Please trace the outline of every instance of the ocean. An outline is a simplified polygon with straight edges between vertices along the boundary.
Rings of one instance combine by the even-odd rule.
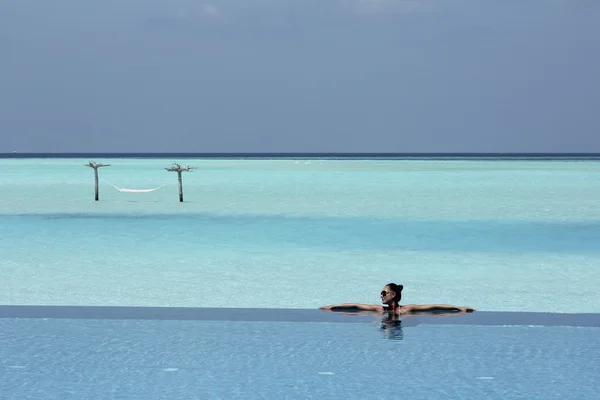
[[[100,169],[100,201],[95,202],[93,170],[84,166],[91,158],[74,155],[60,158],[0,158],[0,305],[48,305],[309,308],[343,302],[379,303],[379,291],[389,281],[404,284],[403,303],[446,303],[474,307],[478,310],[583,313],[600,313],[600,295],[596,287],[600,279],[600,158],[588,157],[553,158],[437,157],[290,157],[272,158],[163,156],[159,157],[105,156],[94,160],[112,165]],[[195,167],[195,171],[183,173],[184,203],[178,201],[177,174],[164,170],[174,162]],[[122,193],[113,187],[135,189],[161,188],[149,193]]]

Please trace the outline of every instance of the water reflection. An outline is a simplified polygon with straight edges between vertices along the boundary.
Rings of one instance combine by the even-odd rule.
[[[380,326],[380,331],[383,332],[385,339],[396,340],[403,340],[404,336],[403,327],[414,327],[420,324],[420,320],[419,317],[455,317],[465,315],[465,312],[447,311],[427,311],[401,315],[399,315],[392,313],[384,313]]]
[[[383,317],[380,326],[380,330],[383,334],[383,338],[390,340],[404,340],[404,335],[402,327],[402,320],[397,314],[391,313],[386,313]]]
[[[418,312],[407,314],[398,314],[385,312],[382,314],[376,312],[366,311],[333,311],[341,315],[359,317],[374,317],[376,321],[371,321],[371,324],[377,325],[384,339],[393,340],[404,340],[404,334],[403,328],[410,327],[416,327],[425,319],[433,317],[437,318],[450,317],[459,317],[469,313],[453,311],[430,311]]]

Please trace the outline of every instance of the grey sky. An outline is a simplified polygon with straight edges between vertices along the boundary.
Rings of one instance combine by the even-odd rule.
[[[162,0],[0,0],[0,152],[384,152],[600,152],[600,0],[232,0],[222,1]]]

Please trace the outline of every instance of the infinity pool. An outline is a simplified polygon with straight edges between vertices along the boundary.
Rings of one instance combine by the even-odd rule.
[[[591,399],[599,392],[600,316],[596,314],[548,314],[480,312],[468,315],[415,317],[390,322],[374,316],[343,315],[312,310],[221,309],[164,308],[2,306],[0,310],[0,391],[3,399],[305,399],[349,398],[354,399],[424,398],[431,399]]]

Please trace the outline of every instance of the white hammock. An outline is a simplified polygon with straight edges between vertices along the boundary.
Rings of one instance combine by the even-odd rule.
[[[136,189],[120,188],[108,182],[107,183],[118,191],[120,192],[135,193],[147,193],[155,191],[162,188],[163,187],[167,185],[162,185],[158,187],[150,189]]]

